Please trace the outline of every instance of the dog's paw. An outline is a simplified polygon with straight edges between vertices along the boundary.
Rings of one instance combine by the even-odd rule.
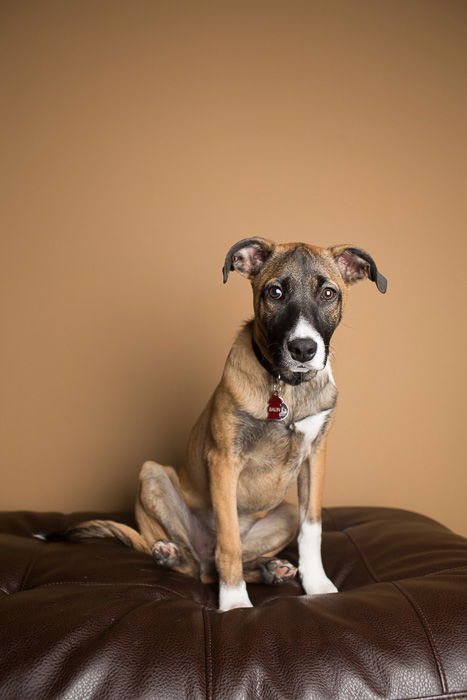
[[[327,594],[332,593],[336,593],[339,591],[336,587],[325,574],[324,571],[314,575],[301,575],[302,585],[307,595]]]
[[[262,567],[262,574],[264,582],[271,584],[281,584],[294,579],[297,573],[297,568],[288,561],[280,559],[274,558],[266,562]]]
[[[176,565],[180,562],[180,555],[178,547],[175,543],[162,539],[154,542],[151,549],[151,553],[154,560],[158,565],[168,568],[170,568]]]
[[[253,607],[247,592],[245,583],[243,580],[238,586],[229,586],[221,582],[219,588],[219,612],[223,612],[238,608],[244,608]]]

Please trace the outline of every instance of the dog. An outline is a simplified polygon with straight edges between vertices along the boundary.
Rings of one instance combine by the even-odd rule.
[[[151,555],[157,564],[209,582],[218,572],[220,612],[251,605],[246,586],[247,582],[281,583],[296,577],[297,567],[275,556],[298,535],[298,573],[306,595],[335,593],[337,589],[324,570],[321,558],[321,517],[326,441],[336,403],[337,393],[329,358],[331,336],[342,318],[348,287],[364,277],[374,282],[380,292],[386,293],[387,281],[366,251],[346,245],[323,248],[303,243],[278,243],[257,236],[239,241],[228,250],[223,269],[224,284],[233,270],[251,280],[255,317],[243,326],[229,353],[220,383],[190,434],[186,462],[180,470],[146,461],[141,470],[135,513],[139,531],[114,521],[94,520],[83,523],[66,532],[71,538],[114,536],[127,545]],[[295,508],[284,500],[290,485],[298,484],[299,517]]]

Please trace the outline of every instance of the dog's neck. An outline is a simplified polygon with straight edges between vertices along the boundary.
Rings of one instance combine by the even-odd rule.
[[[305,417],[329,408],[335,403],[337,391],[328,365],[308,381],[293,385],[284,382],[282,378],[278,381],[259,361],[255,355],[252,344],[253,325],[254,321],[250,320],[244,325],[232,347],[224,368],[223,381],[229,390],[238,409],[247,413],[258,420],[266,418],[268,402],[274,391],[275,385],[279,384],[278,392],[289,408],[289,414],[282,424],[287,426]]]

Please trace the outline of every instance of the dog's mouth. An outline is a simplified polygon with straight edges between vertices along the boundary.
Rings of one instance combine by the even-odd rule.
[[[277,365],[279,370],[285,371],[296,374],[304,374],[312,372],[318,372],[324,370],[326,366],[328,357],[328,350],[325,346],[320,353],[316,355],[308,361],[301,361],[294,359],[288,351],[286,346],[284,347],[279,357],[277,357]]]
[[[306,363],[296,362],[288,353],[284,353],[280,358],[273,358],[275,359],[274,363],[278,370],[279,371],[295,374],[304,374],[312,372],[317,372],[323,370],[326,364],[326,361],[317,363],[314,359]]]
[[[325,368],[327,360],[328,349],[321,338],[318,347],[317,351],[310,359],[294,358],[289,349],[289,338],[287,337],[280,343],[274,342],[266,343],[267,351],[263,355],[277,372],[290,375],[302,375],[319,372]],[[260,350],[261,354],[264,351]]]
[[[321,366],[317,366],[311,362],[308,364],[292,364],[287,366],[286,369],[291,372],[298,373],[306,373],[312,371],[316,372],[317,371],[321,371],[325,365]]]

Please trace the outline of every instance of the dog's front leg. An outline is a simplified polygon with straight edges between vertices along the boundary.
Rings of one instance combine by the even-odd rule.
[[[325,456],[325,437],[320,444],[304,462],[299,475],[298,484],[300,511],[300,527],[298,540],[299,554],[299,571],[303,588],[308,595],[338,592],[337,588],[326,575],[323,567],[321,555],[321,509],[324,480]]]
[[[209,454],[210,470],[210,484],[213,509],[215,517],[217,541],[216,546],[216,565],[219,577],[219,610],[224,611],[240,607],[251,607],[252,603],[249,599],[243,577],[242,548],[237,507],[237,487],[239,471],[238,465],[226,454],[222,454],[214,450]]]

